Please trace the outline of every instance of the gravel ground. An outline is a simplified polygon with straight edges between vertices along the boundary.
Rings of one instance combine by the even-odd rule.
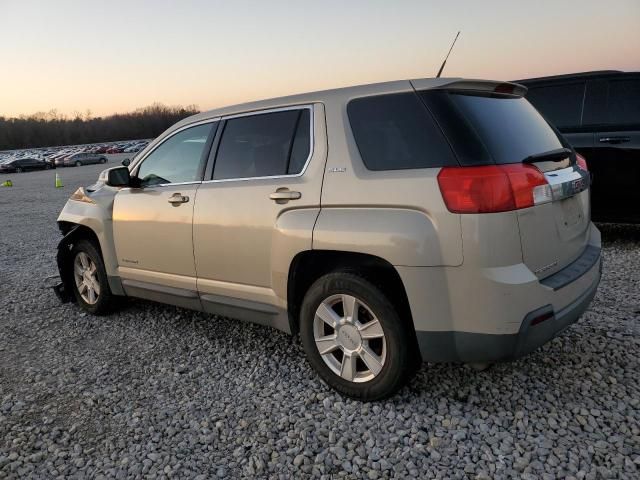
[[[76,306],[59,304],[42,279],[56,273],[54,254],[59,235],[54,219],[75,187],[93,182],[102,165],[60,170],[66,188],[54,190],[52,171],[11,175],[15,187],[0,189],[0,478],[148,477],[372,478],[402,477],[445,478],[640,478],[640,394],[639,377],[640,329],[640,227],[603,226],[605,273],[595,300],[580,322],[537,352],[520,361],[497,365],[481,374],[459,365],[425,365],[408,388],[387,402],[364,404],[342,398],[322,384],[306,363],[299,342],[271,329],[141,301],[133,301],[119,313],[101,319],[83,314]]]

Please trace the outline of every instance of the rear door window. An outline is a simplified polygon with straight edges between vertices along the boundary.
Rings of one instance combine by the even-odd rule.
[[[563,144],[558,136],[543,117],[525,98],[513,97],[484,96],[468,94],[450,93],[449,96],[453,104],[475,131],[486,149],[496,164],[517,163],[532,155],[563,148]]]
[[[581,125],[582,113],[585,89],[585,82],[574,83],[536,87],[536,86],[529,88],[526,97],[549,121],[558,127],[576,127]]]
[[[609,84],[608,109],[608,124],[640,124],[640,79],[626,79],[624,80],[611,80]]]
[[[363,162],[367,169],[375,171],[430,168],[457,165],[455,158],[443,134],[426,108],[414,92],[360,98],[350,101],[347,108],[350,125]]]
[[[310,154],[310,108],[297,108],[295,109],[257,114],[227,119],[220,141],[214,165],[213,180],[251,178],[300,174]]]

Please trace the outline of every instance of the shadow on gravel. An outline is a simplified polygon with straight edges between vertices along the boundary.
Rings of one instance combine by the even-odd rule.
[[[598,223],[597,226],[602,235],[602,239],[604,243],[612,243],[616,242],[627,243],[636,243],[640,242],[640,225],[628,224],[620,224]]]

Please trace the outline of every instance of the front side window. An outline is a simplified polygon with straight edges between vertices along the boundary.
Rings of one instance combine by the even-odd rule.
[[[141,186],[150,186],[154,185],[197,181],[201,179],[203,166],[203,152],[212,128],[218,127],[216,122],[196,126],[186,129],[170,137],[148,155],[143,161],[137,173]]]
[[[310,109],[304,108],[239,117],[227,120],[223,131],[214,165],[213,179],[235,179],[285,175],[301,173],[310,151]]]

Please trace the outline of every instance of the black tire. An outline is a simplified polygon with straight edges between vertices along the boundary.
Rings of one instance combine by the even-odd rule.
[[[106,163],[107,159],[106,161],[106,158],[100,158],[99,163],[103,164]]]
[[[75,164],[76,167],[82,166],[83,165],[81,161],[76,161]]]
[[[92,241],[86,239],[82,239],[75,243],[72,249],[69,259],[71,263],[70,270],[72,271],[70,280],[73,292],[79,306],[84,310],[94,315],[103,315],[111,312],[115,305],[115,299],[109,288],[108,279],[102,258],[98,250]],[[100,291],[96,303],[92,304],[86,302],[82,297],[76,285],[73,274],[73,266],[76,256],[81,252],[86,253],[95,264],[97,268],[97,276],[100,287]]]
[[[20,167],[16,167],[15,171],[17,172],[15,173],[22,173],[23,171],[24,170]]]
[[[374,401],[386,398],[394,394],[408,382],[421,363],[415,354],[414,338],[409,323],[401,320],[394,305],[376,286],[356,273],[346,272],[334,272],[319,278],[309,289],[304,298],[300,315],[300,334],[303,347],[311,365],[328,385],[343,395],[363,401]],[[372,379],[366,382],[358,383],[347,380],[332,371],[322,358],[315,344],[313,323],[316,311],[324,299],[337,294],[349,294],[364,302],[378,318],[383,330],[387,349],[385,362],[380,372]]]

